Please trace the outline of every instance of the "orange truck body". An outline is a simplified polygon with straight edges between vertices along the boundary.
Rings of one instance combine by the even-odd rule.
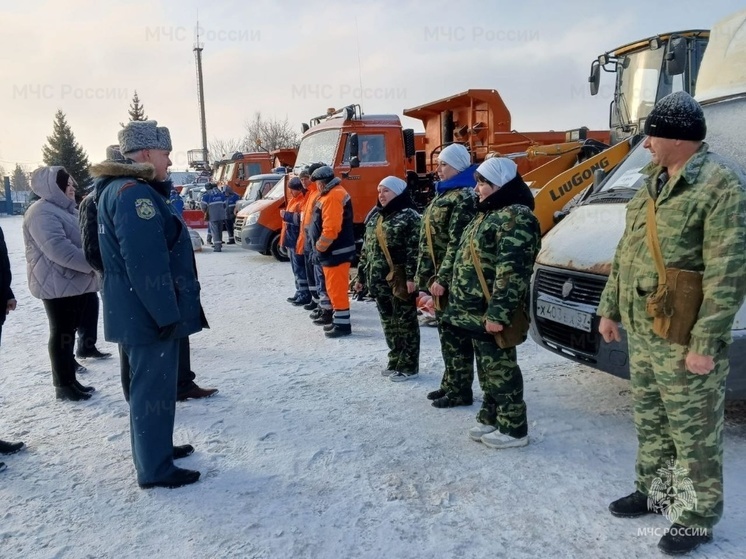
[[[510,114],[498,92],[494,90],[475,89],[404,111],[404,115],[419,119],[424,125],[424,133],[415,134],[412,130],[403,130],[398,115],[362,115],[358,105],[351,105],[312,119],[302,138],[296,160],[295,171],[316,162],[322,162],[331,166],[351,197],[357,238],[362,238],[365,218],[377,202],[377,186],[384,177],[393,175],[407,180],[416,203],[423,205],[432,196],[434,173],[439,152],[450,143],[463,143],[471,152],[475,163],[483,161],[489,152],[495,152],[505,156],[526,151],[535,146],[560,143],[568,140],[568,133],[555,131],[520,133],[512,131]],[[279,239],[281,222],[278,211],[284,207],[284,197],[273,201],[259,200],[242,209],[237,215],[235,237],[244,248],[255,250],[284,259],[283,251],[274,249]],[[521,173],[526,173],[552,160],[554,155],[515,159]],[[609,132],[578,129],[574,134],[608,143]],[[357,161],[350,156],[351,136],[356,134],[359,147]]]
[[[261,174],[270,173],[272,169],[274,158],[269,152],[256,152],[246,153],[236,152],[230,159],[222,160],[216,167],[213,173],[212,180],[220,186],[226,184],[240,196],[243,196],[250,176]]]

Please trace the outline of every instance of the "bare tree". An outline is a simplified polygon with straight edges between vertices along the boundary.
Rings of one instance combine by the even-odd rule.
[[[247,150],[253,150],[260,149],[270,151],[277,149],[297,147],[300,141],[299,134],[293,130],[288,122],[287,118],[283,121],[275,119],[264,119],[258,110],[254,115],[253,119],[247,122],[245,126],[246,132],[244,143]]]
[[[213,138],[208,145],[209,152],[211,160],[217,160],[221,159],[225,156],[229,156],[237,151],[241,151],[244,147],[243,140],[235,138],[225,139]]]

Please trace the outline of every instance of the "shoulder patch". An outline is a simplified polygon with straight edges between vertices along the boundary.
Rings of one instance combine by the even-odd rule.
[[[141,198],[135,200],[135,206],[137,215],[142,219],[148,220],[152,218],[156,215],[156,211],[153,204],[152,200],[148,198]]]

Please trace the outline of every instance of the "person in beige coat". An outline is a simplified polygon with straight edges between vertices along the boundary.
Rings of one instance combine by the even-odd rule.
[[[51,363],[53,384],[58,399],[77,401],[89,399],[94,389],[83,385],[77,381],[74,353],[75,331],[79,327],[81,316],[85,309],[86,299],[85,294],[98,291],[99,285],[96,274],[84,256],[75,200],[74,180],[62,166],[40,167],[32,173],[30,189],[41,198],[33,203],[24,216],[23,229],[29,290],[34,297],[42,300],[49,322],[49,333],[48,349]]]

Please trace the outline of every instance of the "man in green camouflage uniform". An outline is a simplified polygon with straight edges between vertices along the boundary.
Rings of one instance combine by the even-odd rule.
[[[383,374],[395,382],[417,378],[419,369],[420,331],[417,317],[415,275],[417,260],[417,242],[420,225],[420,216],[417,212],[406,189],[406,182],[399,178],[390,176],[383,179],[378,187],[379,203],[368,218],[358,269],[355,290],[362,291],[367,287],[370,294],[375,298],[389,351],[388,364]],[[392,270],[379,239],[379,228],[393,264],[404,267],[407,286],[406,299],[395,295],[386,278]]]
[[[437,170],[440,180],[436,185],[436,195],[423,213],[419,242],[419,255],[415,283],[422,289],[428,289],[440,304],[435,309],[442,354],[445,368],[440,387],[426,396],[433,401],[433,406],[443,408],[472,404],[473,362],[474,356],[470,338],[444,326],[441,319],[452,273],[451,263],[463,230],[475,215],[476,199],[473,190],[475,183],[473,175],[477,165],[470,165],[471,156],[462,144],[451,144],[441,151]]]
[[[476,358],[478,378],[483,392],[483,404],[477,415],[477,425],[468,431],[471,438],[493,448],[507,448],[528,444],[526,406],[523,397],[523,381],[517,358],[515,346],[502,348],[497,343],[493,333],[501,332],[512,323],[515,315],[529,308],[530,283],[534,262],[541,243],[540,225],[532,212],[534,205],[533,195],[518,173],[516,164],[507,158],[491,158],[477,168],[477,193],[479,197],[476,216],[465,229],[452,261],[447,258],[444,264],[453,268],[448,304],[441,319],[449,330],[457,331],[468,338]],[[455,376],[465,378],[473,368],[473,363],[463,364],[467,369],[453,371]],[[526,339],[526,332],[522,331],[522,341]]]
[[[684,553],[711,539],[712,526],[720,519],[723,509],[722,447],[725,379],[730,369],[727,354],[734,318],[746,294],[746,201],[743,169],[709,151],[705,140],[706,126],[701,106],[686,93],[678,92],[661,99],[645,122],[645,147],[652,153],[652,162],[641,171],[647,179],[627,206],[625,233],[617,248],[610,275],[599,306],[599,331],[607,342],[622,339],[616,322],[621,320],[627,332],[635,423],[638,439],[635,492],[610,504],[614,516],[633,517],[663,510],[674,524],[658,543],[660,550],[673,554]],[[652,332],[653,319],[646,313],[646,301],[658,286],[658,273],[645,237],[648,225],[646,210],[649,199],[655,200],[657,230],[664,266],[702,272],[703,300],[687,346],[671,343]],[[665,472],[675,470],[686,485],[662,488],[675,491],[677,498],[687,492],[687,501],[662,502],[660,488]]]

